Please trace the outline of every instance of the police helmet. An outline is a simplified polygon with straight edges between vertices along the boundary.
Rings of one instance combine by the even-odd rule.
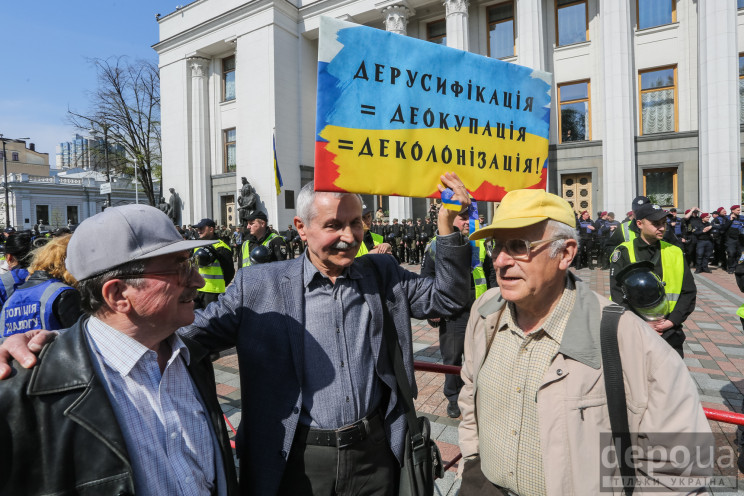
[[[411,241],[411,236],[408,234],[404,234],[403,236],[403,240],[406,244],[407,243]]]
[[[271,254],[269,250],[266,246],[260,245],[251,250],[250,254],[250,258],[251,264],[260,264],[267,263],[271,261]]]
[[[668,300],[664,288],[664,284],[653,271],[655,265],[648,260],[631,264],[623,268],[617,273],[616,278],[621,287],[625,300],[636,314],[647,321],[655,321],[664,319],[670,313]]]
[[[388,234],[386,238],[389,243],[395,243],[396,238],[395,234],[391,232],[391,233]]]
[[[201,247],[196,251],[194,255],[199,266],[204,267],[208,266],[215,262],[216,258],[216,253],[206,247]]]
[[[420,233],[418,237],[420,242],[427,242],[429,238],[428,237],[426,233],[422,232],[423,233]]]
[[[301,241],[301,237],[298,235],[296,235],[293,239],[292,241],[295,243],[300,243]]]

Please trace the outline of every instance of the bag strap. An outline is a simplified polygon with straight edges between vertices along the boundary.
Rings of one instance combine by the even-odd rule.
[[[409,429],[413,451],[415,458],[419,449],[425,447],[425,443],[420,426],[415,413],[413,398],[413,393],[408,380],[403,360],[402,352],[393,320],[386,303],[385,290],[380,272],[377,266],[370,257],[360,257],[359,261],[363,261],[374,272],[381,299],[383,314],[383,335],[389,355],[391,359],[398,389],[398,395],[401,400]]]
[[[635,470],[630,466],[626,458],[632,445],[629,430],[629,425],[627,413],[626,394],[623,379],[622,366],[617,337],[619,320],[625,309],[618,305],[609,305],[603,309],[600,330],[601,351],[605,386],[613,441],[619,465],[625,496],[631,496],[634,490]]]

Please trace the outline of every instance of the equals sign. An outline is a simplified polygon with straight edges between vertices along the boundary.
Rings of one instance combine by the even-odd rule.
[[[361,112],[362,114],[371,115],[375,115],[375,106],[367,105],[363,105],[362,103],[361,108]]]
[[[339,149],[348,150],[352,150],[353,152],[353,141],[349,140],[339,140],[339,144],[338,147]]]

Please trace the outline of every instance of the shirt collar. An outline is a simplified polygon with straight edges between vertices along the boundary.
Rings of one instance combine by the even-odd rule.
[[[317,277],[326,279],[330,279],[320,272],[316,266],[310,261],[307,248],[304,253],[303,266],[303,283],[305,288],[307,288],[316,276]],[[344,278],[357,279],[361,279],[363,276],[356,263],[352,263],[350,267],[346,268],[339,277]]]
[[[87,323],[87,332],[102,358],[122,376],[128,376],[141,359],[149,353],[155,354],[155,352],[129,336],[117,330],[92,315]],[[183,356],[186,365],[190,365],[190,352],[178,335],[174,334],[165,340],[171,347],[171,357],[168,361],[169,365],[179,354]]]

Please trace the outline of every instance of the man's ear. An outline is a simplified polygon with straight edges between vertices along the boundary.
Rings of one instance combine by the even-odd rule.
[[[568,270],[572,262],[578,251],[578,242],[574,239],[567,239],[561,254],[561,259],[559,265],[559,270]]]
[[[107,307],[112,311],[116,313],[128,313],[131,309],[131,304],[126,294],[129,287],[124,281],[117,279],[113,279],[103,284],[102,293],[103,299]]]
[[[306,241],[307,237],[305,231],[306,227],[304,223],[299,217],[295,216],[293,220],[294,225],[298,232],[302,241]]]

